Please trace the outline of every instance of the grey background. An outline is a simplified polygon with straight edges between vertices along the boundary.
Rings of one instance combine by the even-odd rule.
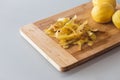
[[[97,58],[94,59],[80,66],[75,68],[70,71],[63,73],[64,72],[59,72],[40,55],[37,51],[20,36],[19,32],[19,28],[24,25],[41,19],[46,18],[53,15],[58,13],[69,9],[79,5],[86,2],[91,1],[89,0],[0,0],[0,80],[120,80],[120,47],[118,47]]]

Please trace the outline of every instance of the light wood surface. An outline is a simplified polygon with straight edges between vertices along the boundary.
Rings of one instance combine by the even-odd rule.
[[[48,18],[41,20],[38,21],[27,25],[23,26],[20,30],[21,35],[36,49],[57,69],[60,71],[66,71],[72,68],[89,60],[96,57],[97,56],[102,54],[111,49],[120,45],[120,39],[119,34],[120,36],[120,30],[116,29],[112,22],[111,22],[107,24],[99,24],[93,21],[91,17],[90,12],[93,6],[92,6],[91,2],[84,4],[74,8],[58,14]],[[51,24],[55,22],[58,18],[63,17],[71,17],[75,15],[77,15],[79,20],[82,21],[88,20],[89,25],[93,27],[98,28],[102,33],[97,34],[97,39],[95,43],[92,47],[86,46],[88,45],[83,46],[82,50],[80,52],[77,48],[77,46],[72,46],[71,48],[67,49],[63,49],[54,38],[52,38],[45,34],[43,30],[47,28]],[[116,8],[119,9],[120,7],[120,6]]]

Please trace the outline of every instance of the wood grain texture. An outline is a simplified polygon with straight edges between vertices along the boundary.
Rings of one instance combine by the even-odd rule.
[[[93,21],[90,14],[91,10],[93,6],[92,6],[91,2],[84,4],[69,10],[58,14],[42,20],[40,20],[36,22],[32,23],[28,25],[23,26],[20,30],[21,35],[32,45],[50,62],[54,67],[60,71],[66,71],[72,68],[89,60],[99,55],[104,53],[109,50],[115,47],[120,45],[120,40],[119,33],[120,35],[120,30],[116,29],[112,22],[111,22],[107,24],[99,24]],[[97,34],[97,39],[95,43],[92,47],[86,46],[88,45],[83,46],[82,50],[80,52],[77,48],[77,46],[73,46],[68,49],[63,49],[58,43],[56,39],[50,37],[44,33],[44,29],[48,28],[50,24],[53,24],[58,18],[63,17],[71,17],[75,15],[77,15],[79,20],[82,22],[86,20],[88,20],[88,24],[92,27],[98,28],[101,32],[102,31],[101,33]],[[119,4],[117,8],[118,9],[120,8]]]

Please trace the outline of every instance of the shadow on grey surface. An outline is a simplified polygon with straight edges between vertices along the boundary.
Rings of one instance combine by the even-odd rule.
[[[62,76],[69,76],[79,72],[82,70],[86,69],[87,68],[100,61],[109,57],[117,54],[117,52],[119,52],[120,50],[120,46],[117,47],[112,49],[113,50],[108,51],[105,53],[97,57],[92,59],[92,60],[86,62],[80,65],[75,68],[71,69],[70,71],[64,72]],[[115,52],[116,54],[114,54]],[[120,55],[120,54],[119,54],[119,55]]]

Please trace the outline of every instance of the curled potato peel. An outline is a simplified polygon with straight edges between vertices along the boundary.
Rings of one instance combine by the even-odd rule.
[[[45,33],[52,37],[54,37],[59,40],[59,44],[64,48],[68,48],[72,45],[77,45],[79,46],[79,50],[81,50],[82,46],[85,44],[89,45],[87,46],[92,46],[94,42],[96,39],[96,34],[94,34],[98,31],[97,29],[93,29],[89,26],[87,21],[85,21],[81,24],[80,24],[76,22],[77,16],[75,15],[74,17],[70,19],[71,18],[60,18],[53,24],[48,28],[45,30]]]

